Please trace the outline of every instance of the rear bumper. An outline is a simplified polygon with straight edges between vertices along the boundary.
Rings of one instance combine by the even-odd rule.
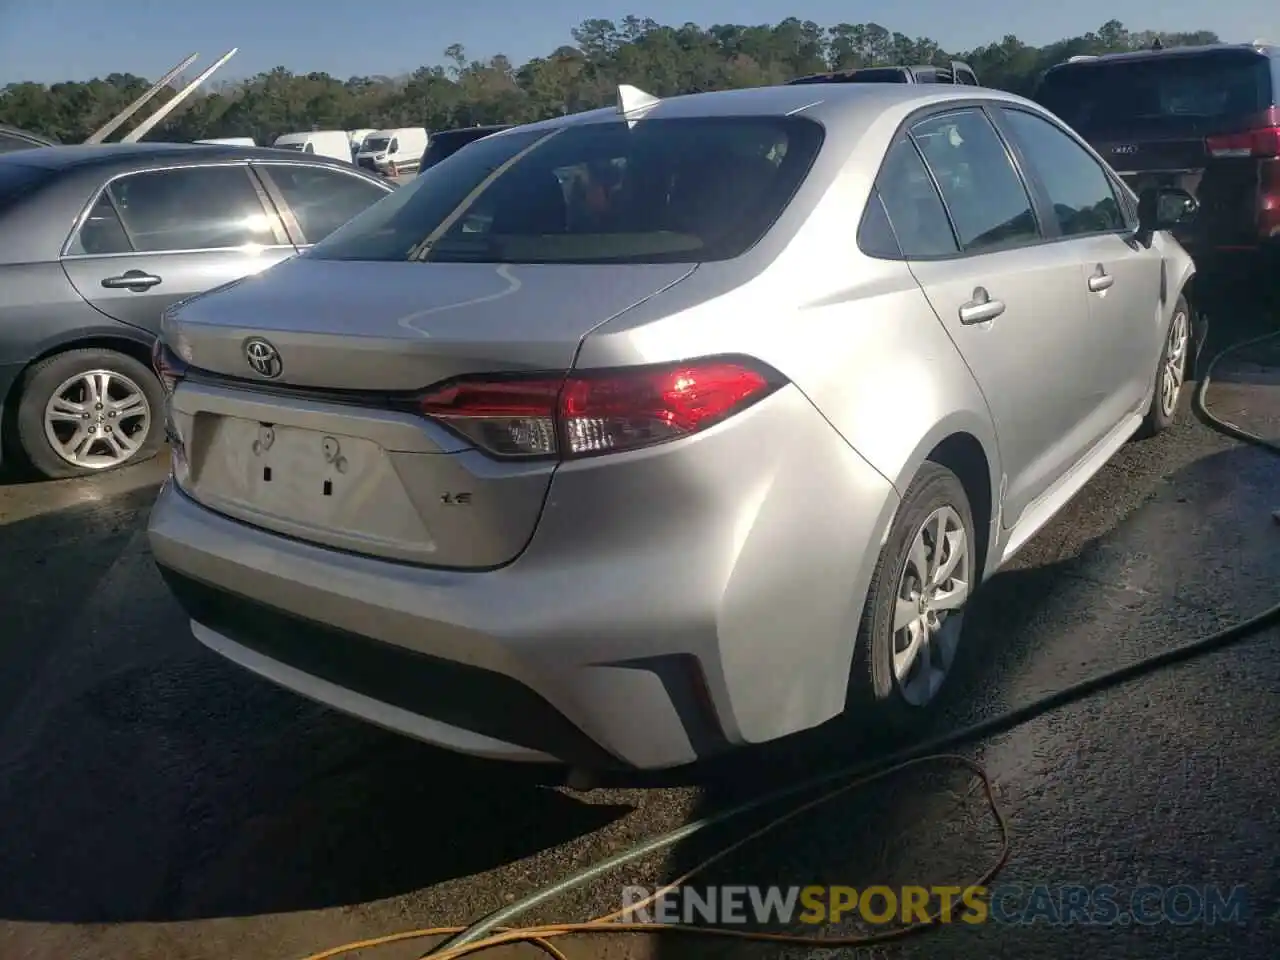
[[[754,429],[713,429],[681,449],[625,454],[559,471],[536,535],[518,561],[494,571],[449,571],[359,556],[281,536],[214,513],[167,483],[150,516],[151,553],[190,616],[197,638],[227,658],[289,689],[392,730],[453,750],[497,759],[656,769],[691,763],[742,744],[764,742],[817,725],[843,710],[857,626],[881,537],[898,503],[893,487],[853,452],[797,390],[785,389],[739,417],[756,420]],[[761,429],[784,445],[775,455],[760,457]]]

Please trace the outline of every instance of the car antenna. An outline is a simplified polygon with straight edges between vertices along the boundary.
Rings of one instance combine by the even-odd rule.
[[[644,112],[661,102],[660,98],[654,96],[632,85],[620,84],[617,89],[617,112],[627,119],[628,127],[632,128],[639,118],[630,115]]]

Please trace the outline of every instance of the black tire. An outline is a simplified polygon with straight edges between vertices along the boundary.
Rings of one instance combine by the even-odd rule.
[[[1193,317],[1186,298],[1180,294],[1175,304],[1169,327],[1165,332],[1158,366],[1155,375],[1152,402],[1136,435],[1138,439],[1152,438],[1172,425],[1177,415],[1177,409],[1187,377],[1190,356],[1194,348],[1194,336]],[[1180,319],[1185,331],[1179,370],[1178,392],[1171,409],[1166,409],[1163,393],[1163,386],[1171,348],[1173,331],[1179,327]]]
[[[895,639],[893,623],[900,588],[904,581],[912,545],[927,520],[940,508],[951,507],[965,530],[965,562],[970,596],[980,578],[971,508],[962,484],[953,472],[936,463],[926,461],[906,491],[874,571],[858,635],[849,692],[849,706],[856,712],[870,712],[873,722],[894,732],[912,732],[931,714],[930,708],[937,700],[937,690],[925,704],[910,702],[893,670]],[[963,608],[947,615],[957,619],[953,630],[961,630]],[[948,666],[954,668],[954,657]]]
[[[49,480],[89,475],[152,459],[164,444],[164,395],[159,381],[148,367],[128,355],[104,348],[80,348],[53,355],[33,365],[22,377],[15,421],[19,449],[33,470]],[[132,455],[114,466],[100,467],[73,464],[60,455],[47,437],[45,427],[45,410],[55,391],[70,378],[96,370],[103,370],[132,382],[140,389],[149,410],[144,435]],[[124,429],[142,429],[139,419],[130,419]]]

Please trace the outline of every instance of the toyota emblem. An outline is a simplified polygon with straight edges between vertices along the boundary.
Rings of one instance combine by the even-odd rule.
[[[276,378],[282,373],[282,360],[276,348],[269,342],[264,339],[255,337],[246,341],[244,345],[245,358],[249,366],[257,373],[266,378]]]

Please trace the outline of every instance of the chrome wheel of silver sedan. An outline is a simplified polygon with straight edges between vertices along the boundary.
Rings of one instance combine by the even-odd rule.
[[[1165,358],[1160,377],[1161,411],[1166,418],[1170,418],[1174,415],[1185,378],[1188,347],[1190,336],[1190,324],[1187,311],[1179,306],[1172,319],[1165,352]]]
[[[56,454],[70,465],[86,470],[104,470],[119,466],[134,456],[146,440],[150,431],[152,412],[147,396],[139,385],[119,372],[103,369],[95,369],[74,375],[61,383],[53,392],[45,407],[44,422],[46,438]]]
[[[964,522],[954,508],[943,506],[933,511],[918,530],[911,545],[899,585],[893,623],[893,671],[903,698],[913,706],[924,706],[935,697],[952,666],[962,627],[962,609],[971,589],[970,553]]]

